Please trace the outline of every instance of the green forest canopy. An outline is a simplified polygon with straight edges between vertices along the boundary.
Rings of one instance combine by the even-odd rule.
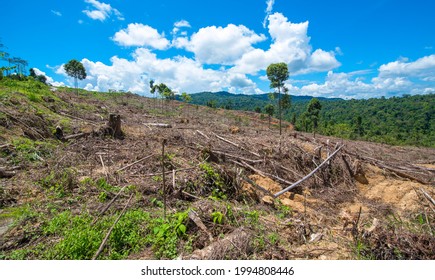
[[[341,137],[347,139],[358,139],[397,145],[411,145],[435,147],[435,93],[426,95],[421,95],[385,98],[375,98],[360,100],[350,99],[352,100],[318,98],[322,106],[317,130],[320,134]],[[233,94],[226,92],[202,92],[191,95],[193,104],[206,105],[212,101],[217,107],[229,109],[253,111],[264,108],[268,104],[275,101],[269,101],[268,94],[254,95]],[[301,115],[307,110],[307,106],[312,97],[306,96],[291,96],[291,108],[285,112],[284,120],[292,121],[292,115],[296,115],[296,128],[301,131],[305,130],[312,131],[312,126],[304,127],[301,122]]]

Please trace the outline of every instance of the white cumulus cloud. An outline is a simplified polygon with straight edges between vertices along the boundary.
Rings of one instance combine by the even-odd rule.
[[[149,26],[138,23],[130,23],[126,29],[123,29],[115,33],[114,37],[112,39],[117,43],[122,46],[150,47],[157,49],[162,50],[166,49],[169,45],[169,41],[165,37],[164,33],[160,34],[157,30]]]
[[[85,88],[89,90],[106,91],[110,89],[131,91],[137,93],[145,95],[150,95],[149,90],[149,83],[150,79],[167,84],[170,88],[179,93],[185,91],[189,92],[229,90],[239,93],[257,93],[261,91],[254,82],[245,75],[239,74],[235,74],[222,70],[205,69],[202,64],[193,59],[179,56],[173,58],[159,59],[151,50],[144,48],[138,48],[132,54],[132,59],[130,60],[115,56],[110,59],[111,63],[108,65],[101,62],[95,62],[85,58],[81,61],[86,69],[88,76],[84,81],[86,84]],[[65,75],[61,65],[57,70],[57,73]]]
[[[174,27],[172,31],[172,34],[175,35],[178,33],[181,28],[190,28],[191,26],[189,22],[185,20],[181,20],[179,21],[178,21],[174,23]]]
[[[289,70],[291,74],[300,74],[314,72],[319,72],[331,70],[340,66],[340,64],[335,57],[335,52],[318,49],[313,52],[310,43],[310,37],[307,35],[309,22],[295,23],[290,22],[285,16],[280,13],[275,13],[268,16],[269,23],[268,27],[269,33],[272,39],[272,43],[267,51],[259,48],[244,53],[242,57],[237,61],[235,66],[232,70],[237,72],[254,74],[261,70],[265,69],[272,63],[283,62],[287,63]]]
[[[61,17],[62,15],[62,13],[58,11],[54,10],[51,10],[52,13],[57,16]]]
[[[118,10],[114,8],[109,4],[104,3],[94,0],[85,0],[85,3],[89,4],[93,7],[83,10],[83,13],[87,15],[90,18],[94,20],[98,20],[103,21],[108,18],[113,14],[120,20],[124,20],[123,16]]]
[[[225,27],[210,26],[199,29],[199,31],[193,34],[190,39],[178,45],[184,47],[195,54],[195,57],[199,62],[207,64],[215,64],[232,65],[245,53],[253,49],[252,45],[265,40],[267,38],[262,34],[258,35],[253,31],[242,25],[229,24]]]
[[[62,82],[58,82],[56,81],[51,77],[49,76],[44,72],[39,69],[34,67],[35,74],[39,76],[40,75],[41,75],[45,76],[47,80],[46,82],[54,86],[63,86],[66,85]]]
[[[379,68],[380,75],[385,77],[398,76],[418,77],[422,78],[426,80],[431,80],[435,78],[435,55],[429,55],[421,58],[413,62],[408,62],[408,59],[402,59],[382,65]]]
[[[267,0],[266,3],[267,6],[265,11],[266,15],[263,21],[263,27],[266,28],[267,22],[267,20],[269,16],[272,12],[274,3],[276,1],[272,0]]]

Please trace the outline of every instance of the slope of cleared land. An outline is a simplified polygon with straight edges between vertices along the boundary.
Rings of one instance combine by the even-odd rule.
[[[350,141],[296,132],[287,123],[280,138],[275,119],[271,130],[259,114],[188,105],[175,101],[162,102],[126,93],[96,93],[81,91],[77,95],[71,88],[52,89],[32,81],[20,82],[2,80],[0,84],[0,171],[0,259],[250,259],[434,259],[435,206],[429,200],[435,196],[435,149],[388,146],[374,143]],[[275,198],[273,195],[311,172],[339,147],[340,151],[315,174],[290,191]],[[108,114],[120,114],[124,137],[114,138],[107,127]],[[61,127],[66,141],[57,140],[54,135],[57,126]]]

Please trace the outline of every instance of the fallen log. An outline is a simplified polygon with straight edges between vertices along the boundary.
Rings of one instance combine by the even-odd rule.
[[[343,145],[338,148],[324,161],[316,168],[307,175],[298,181],[290,185],[290,186],[275,194],[274,195],[275,198],[283,194],[284,193],[289,191],[297,186],[301,183],[308,179],[313,175],[324,165],[333,157],[339,152],[344,145]]]
[[[418,178],[414,176],[410,175],[404,172],[410,172],[417,173],[428,176],[428,174],[424,174],[415,170],[409,169],[412,168],[408,166],[408,168],[392,166],[388,165],[383,161],[373,158],[365,156],[358,155],[347,151],[346,153],[355,157],[371,163],[372,164],[382,169],[384,169],[396,174],[400,177],[412,180],[418,182],[422,184],[427,185],[429,184],[429,182]],[[419,168],[415,168],[415,169],[423,171],[425,169]],[[430,170],[425,170],[430,173],[431,173]]]
[[[11,144],[2,144],[4,145],[0,145],[0,150],[5,149],[3,148],[13,147],[13,145]]]
[[[21,124],[28,129],[34,133],[41,137],[41,139],[46,139],[43,135],[36,130],[26,124],[19,119],[15,116],[5,111],[1,110],[0,111],[8,116],[13,120]]]

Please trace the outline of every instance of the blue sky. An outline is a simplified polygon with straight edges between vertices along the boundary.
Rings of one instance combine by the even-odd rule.
[[[270,92],[265,70],[270,63],[286,62],[291,73],[287,84],[290,94],[350,98],[363,98],[409,94],[435,93],[435,1],[423,0],[375,0],[357,1],[335,0],[326,1],[254,0],[186,1],[164,0],[155,1],[121,0],[27,1],[29,0],[2,2],[0,39],[9,54],[29,60],[29,65],[48,77],[53,85],[73,85],[72,81],[63,71],[63,64],[73,58],[81,61],[87,70],[88,78],[80,82],[79,86],[91,90],[106,91],[110,89],[130,91],[149,96],[148,84],[150,79],[165,83],[177,92],[225,91],[250,94]]]

